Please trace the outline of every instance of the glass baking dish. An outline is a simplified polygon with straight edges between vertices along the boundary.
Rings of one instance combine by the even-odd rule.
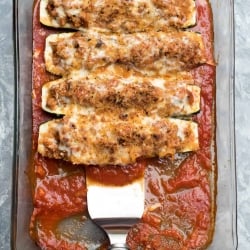
[[[215,57],[218,63],[216,75],[216,134],[218,173],[217,192],[217,208],[215,230],[214,236],[212,244],[207,248],[210,250],[221,250],[237,249],[236,213],[236,184],[235,153],[234,130],[234,33],[233,0],[211,0],[214,19],[215,47]],[[30,238],[29,233],[29,222],[33,207],[31,197],[31,192],[26,172],[31,153],[31,86],[32,40],[32,10],[33,0],[14,0],[14,19],[16,71],[15,126],[14,165],[12,219],[12,236],[11,241],[12,249],[28,250],[39,249]]]

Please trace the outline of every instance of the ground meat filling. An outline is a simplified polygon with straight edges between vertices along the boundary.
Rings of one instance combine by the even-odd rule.
[[[99,67],[111,64],[118,63],[125,65],[129,65],[139,71],[148,72],[156,72],[159,74],[165,74],[170,71],[181,71],[191,69],[206,62],[206,58],[202,39],[199,34],[191,32],[175,32],[167,33],[157,32],[130,34],[112,35],[99,34],[94,32],[89,32],[83,33],[79,32],[71,35],[67,34],[53,35],[49,37],[48,36],[46,50],[52,50],[45,59],[47,68],[50,72],[61,75],[77,70],[92,70]]]
[[[146,158],[158,156],[163,157],[173,155],[177,152],[193,151],[199,148],[197,129],[197,124],[193,122],[174,119],[168,119],[160,118],[156,116],[148,117],[143,114],[135,113],[130,114],[123,120],[106,111],[105,114],[82,116],[76,115],[66,116],[62,119],[58,119],[47,122],[40,126],[38,145],[38,152],[44,156],[57,159],[63,159],[71,162],[75,164],[96,165],[123,165],[135,163],[138,158],[142,157]]]
[[[72,113],[75,107],[79,113],[90,112],[89,109],[92,108],[96,110],[101,109],[103,113],[105,109],[110,110],[112,109],[114,113],[120,114],[124,114],[132,110],[137,109],[145,112],[146,115],[157,114],[161,117],[183,115],[189,115],[198,111],[200,106],[200,87],[190,84],[194,83],[192,79],[188,80],[178,79],[171,82],[171,79],[165,78],[147,78],[141,77],[124,78],[120,79],[112,76],[105,78],[104,76],[100,77],[94,74],[90,74],[84,78],[74,79],[63,79],[47,83],[43,87],[43,92],[42,96],[43,104],[43,109],[51,113],[62,114]]]
[[[150,0],[136,1],[111,0],[99,1],[95,0],[89,1],[74,1],[48,0],[46,7],[49,17],[56,21],[59,26],[62,27],[66,25],[76,29],[90,27],[101,28],[110,30],[113,32],[136,32],[148,30],[153,28],[157,30],[167,30],[171,27],[178,28],[184,28],[195,24],[195,5],[193,0],[182,1],[178,0],[174,0],[148,1]]]

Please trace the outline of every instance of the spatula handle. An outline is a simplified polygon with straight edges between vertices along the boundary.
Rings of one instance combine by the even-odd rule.
[[[129,246],[128,248],[127,244],[116,243],[118,244],[113,244],[107,249],[110,250],[129,250]]]

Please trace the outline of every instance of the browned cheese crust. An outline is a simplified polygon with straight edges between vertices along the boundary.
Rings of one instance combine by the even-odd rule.
[[[192,78],[186,79],[182,79],[182,74],[176,74],[176,78],[166,77],[159,78],[149,77],[136,77],[120,78],[116,76],[100,76],[89,74],[88,76],[76,79],[68,78],[62,79],[47,83],[43,86],[42,97],[42,106],[44,110],[52,113],[63,114],[67,114],[75,112],[85,114],[90,111],[89,108],[102,109],[103,113],[107,109],[112,109],[114,112],[122,114],[132,109],[144,110],[145,115],[153,114],[157,114],[161,116],[167,116],[188,115],[198,111],[200,107],[200,87],[192,85],[194,83]]]
[[[140,157],[153,157],[155,156],[164,157],[175,154],[177,152],[182,152],[196,150],[199,148],[197,129],[197,124],[193,122],[168,118],[169,119],[163,119],[156,116],[154,117],[145,116],[138,113],[131,114],[122,118],[118,118],[107,112],[105,114],[82,116],[77,115],[73,116],[66,116],[62,119],[53,120],[43,124],[40,127],[38,145],[38,152],[47,157],[66,160],[76,164],[99,165],[105,165],[109,164],[118,165],[124,165],[133,163]]]
[[[125,33],[145,31],[152,29],[165,31],[169,29],[169,27],[180,28],[185,28],[194,25],[196,21],[195,19],[196,15],[195,4],[194,0],[128,0],[127,1],[121,0],[80,0],[76,1],[68,0],[42,0],[40,19],[43,24],[55,27],[63,27],[79,29],[90,28],[97,28],[108,31]]]
[[[73,71],[80,70],[93,70],[99,67],[111,64],[118,63],[125,65],[147,74],[151,73],[163,75],[170,71],[177,71],[188,70],[206,62],[205,52],[202,38],[199,34],[192,32],[172,32],[168,33],[151,31],[147,33],[125,34],[114,34],[110,35],[98,33],[94,31],[85,31],[87,32],[65,33],[57,35],[52,35],[47,38],[45,54],[46,66],[47,70],[54,74],[61,75],[69,74]]]

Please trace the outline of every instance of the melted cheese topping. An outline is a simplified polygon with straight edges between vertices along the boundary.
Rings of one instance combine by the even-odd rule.
[[[147,33],[125,34],[104,34],[91,30],[85,32],[67,33],[55,34],[48,36],[46,40],[45,57],[46,69],[52,73],[59,75],[67,75],[75,71],[92,71],[100,67],[106,66],[110,64],[122,64],[148,75],[156,74],[163,75],[171,71],[177,71],[188,70],[206,62],[204,46],[201,35],[193,32],[168,32],[170,33],[152,31]]]
[[[64,78],[54,81],[45,84],[42,89],[42,105],[43,109],[49,112],[59,114],[72,114],[77,110],[77,114],[87,114],[101,108],[104,113],[106,109],[112,110],[119,115],[129,111],[131,109],[137,109],[145,112],[145,114],[157,114],[161,116],[169,116],[188,115],[198,111],[200,107],[200,87],[187,84],[193,84],[193,79],[183,79],[181,74],[177,74],[175,79],[168,77],[163,78],[133,76],[127,77],[120,77],[106,74],[104,75],[89,74],[88,76],[75,79],[69,78]]]
[[[177,152],[183,152],[195,150],[199,149],[197,124],[190,121],[181,120],[170,118],[161,118],[158,116],[146,116],[138,112],[131,114],[123,119],[116,117],[111,113],[105,111],[105,114],[83,116],[77,115],[66,116],[62,119],[53,120],[45,123],[40,126],[38,143],[38,152],[44,156],[52,158],[67,160],[75,164],[98,165],[105,165],[109,164],[120,165],[124,165],[135,162],[140,157],[156,157],[154,156],[165,157],[171,155]]]
[[[182,29],[195,24],[195,1],[191,0],[86,0],[40,0],[40,20],[44,24],[49,26],[78,29],[82,32],[54,34],[47,37],[45,51],[45,64],[48,71],[64,78],[44,84],[42,91],[42,109],[55,114],[66,115],[61,119],[53,120],[40,125],[38,144],[38,152],[47,157],[70,161],[75,164],[98,165],[124,165],[134,163],[139,157],[165,157],[180,152],[198,150],[198,131],[197,124],[191,121],[169,118],[171,116],[178,116],[189,115],[200,110],[200,88],[196,86],[190,73],[182,73],[206,62],[205,49],[201,35],[193,32],[176,30]]]
[[[185,28],[194,25],[196,21],[196,15],[195,0],[189,0],[130,0],[128,1],[120,0],[55,0],[41,0],[40,9],[40,21],[47,26],[69,28],[79,29],[94,28],[105,31],[128,33],[147,31],[152,29],[165,31],[169,29],[169,27],[180,28]]]

